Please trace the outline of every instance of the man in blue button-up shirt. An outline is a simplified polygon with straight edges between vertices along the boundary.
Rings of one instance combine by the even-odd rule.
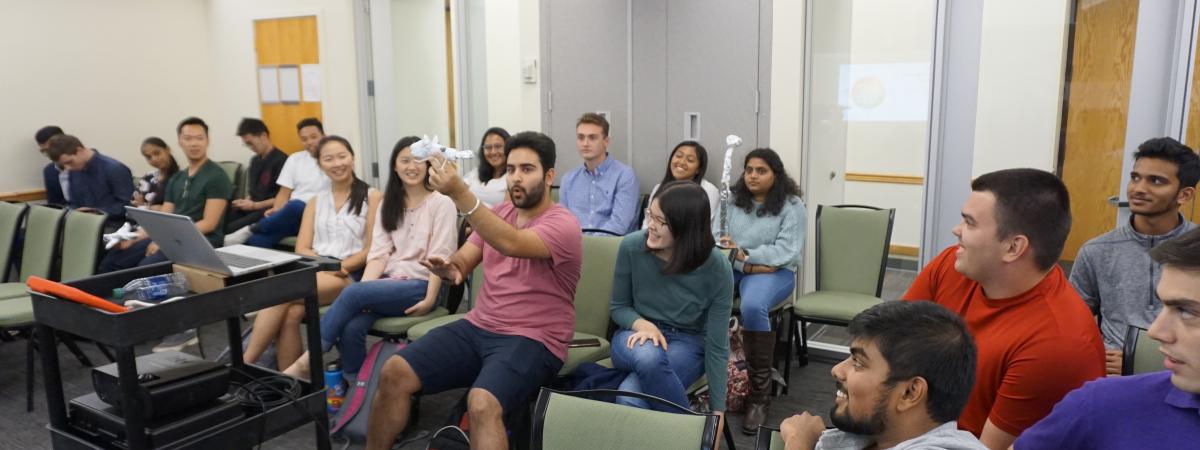
[[[572,170],[565,175],[560,186],[560,203],[577,217],[583,229],[601,229],[617,235],[624,235],[632,229],[636,222],[639,190],[634,170],[609,156],[607,150],[609,142],[609,124],[603,116],[593,113],[586,113],[577,121],[576,138],[578,152],[584,161],[583,165]]]
[[[77,137],[65,134],[50,139],[47,152],[49,158],[70,172],[70,190],[68,204],[71,208],[82,210],[98,210],[107,214],[110,223],[119,223],[124,220],[125,211],[123,207],[131,201],[133,189],[133,183],[130,169],[122,163],[82,144]]]

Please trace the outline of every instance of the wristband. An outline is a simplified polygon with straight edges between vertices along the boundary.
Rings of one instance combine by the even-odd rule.
[[[468,211],[464,213],[459,213],[459,218],[464,218],[469,216],[475,212],[480,206],[482,201],[478,198],[476,198],[476,202],[472,208]]]

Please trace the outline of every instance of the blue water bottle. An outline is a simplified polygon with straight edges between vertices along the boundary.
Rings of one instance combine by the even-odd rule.
[[[345,386],[343,383],[343,373],[337,362],[328,364],[324,372],[324,376],[327,392],[327,407],[329,415],[333,416],[340,410],[345,394]]]

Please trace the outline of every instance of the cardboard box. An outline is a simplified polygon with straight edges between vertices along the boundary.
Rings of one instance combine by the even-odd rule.
[[[203,269],[177,264],[173,264],[173,271],[184,274],[188,281],[190,286],[190,290],[195,293],[204,293],[224,288],[227,286],[228,276]]]

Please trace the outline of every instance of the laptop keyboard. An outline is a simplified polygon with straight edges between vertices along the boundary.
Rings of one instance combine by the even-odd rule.
[[[217,252],[220,259],[227,265],[232,268],[245,268],[268,264],[270,261],[222,252]]]

